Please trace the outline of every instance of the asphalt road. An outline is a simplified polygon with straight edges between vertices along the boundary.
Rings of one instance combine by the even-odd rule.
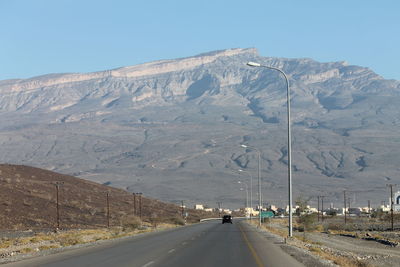
[[[104,243],[98,246],[75,249],[52,255],[34,258],[5,265],[9,266],[55,266],[60,267],[94,266],[98,267],[107,266],[117,267],[124,266],[153,267],[157,266],[170,267],[188,266],[193,267],[203,267],[222,266],[237,267],[284,266],[303,266],[273,243],[257,233],[254,229],[239,221],[235,221],[231,224],[223,224],[219,221],[213,221],[166,231],[147,234],[140,236],[126,239],[116,242]]]

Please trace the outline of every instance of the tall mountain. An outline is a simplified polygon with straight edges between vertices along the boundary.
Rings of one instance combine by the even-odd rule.
[[[263,57],[254,49],[228,49],[175,60],[164,60],[106,71],[91,73],[51,74],[32,78],[0,81],[0,161],[40,167],[143,193],[149,196],[171,201],[182,199],[214,205],[217,200],[227,204],[243,201],[245,195],[239,191],[238,179],[249,181],[249,176],[238,177],[237,170],[241,167],[253,176],[253,184],[257,185],[257,153],[239,146],[244,143],[261,150],[261,174],[264,201],[284,205],[287,198],[286,88],[284,79],[278,72],[263,68],[252,68],[245,65],[248,60],[283,69],[289,77],[292,96],[293,174],[294,194],[306,196],[326,195],[329,202],[341,202],[343,189],[347,189],[354,202],[361,205],[369,199],[376,203],[387,198],[385,184],[398,182],[400,141],[399,135],[400,111],[400,81],[384,79],[367,68],[349,65],[345,62],[320,63],[310,59],[294,59]]]

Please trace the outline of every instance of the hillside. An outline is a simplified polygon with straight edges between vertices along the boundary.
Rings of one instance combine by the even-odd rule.
[[[236,184],[239,178],[235,171],[239,168],[244,168],[256,176],[257,157],[254,152],[240,147],[243,143],[259,148],[262,152],[262,169],[263,191],[265,201],[285,206],[287,189],[286,128],[286,98],[285,83],[280,74],[267,69],[246,67],[246,61],[254,61],[283,69],[289,76],[292,92],[293,152],[293,170],[294,194],[308,196],[325,195],[328,202],[341,203],[343,190],[348,190],[354,205],[365,205],[369,198],[375,206],[387,197],[386,183],[398,183],[400,140],[398,136],[399,120],[400,82],[384,79],[368,68],[350,65],[345,62],[331,62],[323,63],[308,59],[273,58],[260,56],[256,49],[231,49],[207,53],[187,58],[159,61],[93,73],[50,74],[32,78],[0,81],[0,162],[29,165],[80,177],[131,191],[140,191],[152,197],[173,202],[183,199],[190,203],[203,202],[213,206],[220,201],[232,206],[243,203],[243,195]]]
[[[16,230],[35,229],[52,229],[56,227],[56,183],[60,184],[59,191],[60,228],[66,229],[73,228],[84,228],[107,227],[106,193],[109,193],[110,219],[110,226],[120,226],[122,221],[126,221],[134,215],[134,199],[132,194],[125,191],[70,176],[27,166],[13,165],[0,165],[0,215],[0,229]],[[181,209],[177,205],[169,204],[142,196],[142,216],[144,220],[158,219],[162,221],[172,221],[181,216]],[[190,211],[193,221],[197,220],[201,213]],[[136,197],[136,213],[139,217],[139,197]]]

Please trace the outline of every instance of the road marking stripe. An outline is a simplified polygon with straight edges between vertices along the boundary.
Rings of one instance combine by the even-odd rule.
[[[147,267],[155,263],[153,262],[155,261],[151,261],[146,264],[141,267]]]
[[[188,242],[183,242],[182,245],[186,245],[187,243]]]
[[[175,249],[172,249],[167,252],[170,253],[171,253],[175,251]]]
[[[241,225],[239,225],[239,228],[242,234],[243,238],[249,249],[257,265],[257,266],[261,267],[265,266],[262,263],[261,259],[259,257],[254,248],[249,241],[243,230]]]

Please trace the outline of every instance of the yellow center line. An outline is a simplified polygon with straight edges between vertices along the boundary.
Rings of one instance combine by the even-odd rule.
[[[250,251],[258,267],[264,267],[264,265],[255,250],[251,243],[249,241],[244,231],[243,230],[241,225],[238,225],[238,226],[240,230],[244,240]]]

